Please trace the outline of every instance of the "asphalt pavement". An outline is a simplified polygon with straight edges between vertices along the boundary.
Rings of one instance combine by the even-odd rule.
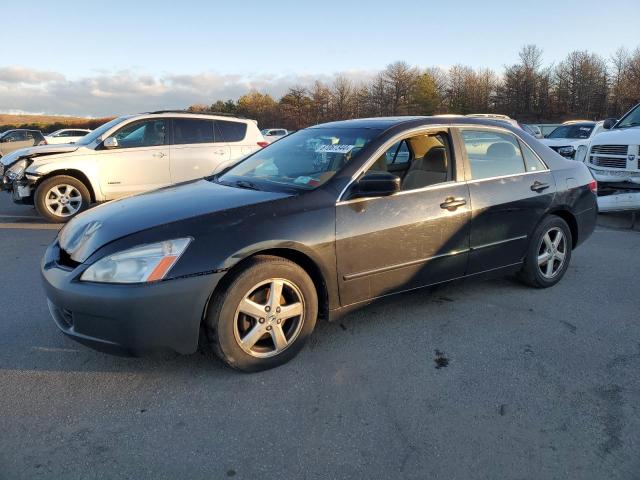
[[[59,227],[41,223],[31,208],[10,205],[6,194],[0,194],[0,479],[166,479],[284,478],[457,479],[627,479],[640,478],[640,232],[599,227],[588,242],[575,251],[565,279],[553,289],[533,290],[510,279],[470,281],[392,297],[354,312],[338,323],[320,322],[305,350],[287,366],[250,376],[228,369],[207,350],[188,356],[167,354],[150,358],[122,358],[95,352],[64,337],[50,320],[38,272],[40,258]]]

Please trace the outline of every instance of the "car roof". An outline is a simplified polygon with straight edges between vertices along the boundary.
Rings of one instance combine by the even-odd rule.
[[[451,124],[460,125],[481,125],[515,129],[508,122],[482,117],[450,116],[397,116],[395,117],[381,117],[357,119],[337,121],[316,125],[309,128],[366,128],[384,130],[398,126],[415,127],[433,125],[447,125]]]

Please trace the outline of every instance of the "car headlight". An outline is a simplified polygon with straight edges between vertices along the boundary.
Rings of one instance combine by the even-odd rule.
[[[574,159],[580,162],[584,162],[586,156],[587,148],[585,145],[581,145],[577,147],[576,153]]]
[[[7,169],[6,174],[7,178],[11,181],[19,180],[24,177],[24,173],[29,164],[29,162],[25,159],[18,161],[9,168]]]
[[[573,155],[575,152],[575,150],[573,146],[564,146],[566,147],[562,147],[558,148],[558,152],[560,155],[567,156],[573,156]]]
[[[192,238],[180,238],[137,247],[110,255],[103,258],[92,265],[83,273],[80,279],[82,281],[108,283],[145,283],[164,279],[170,270],[186,249]]]

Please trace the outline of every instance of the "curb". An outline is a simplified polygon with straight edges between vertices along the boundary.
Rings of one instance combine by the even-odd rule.
[[[636,231],[640,231],[640,211],[634,211],[630,212],[617,212],[599,213],[597,223],[600,226],[611,228],[631,230]]]

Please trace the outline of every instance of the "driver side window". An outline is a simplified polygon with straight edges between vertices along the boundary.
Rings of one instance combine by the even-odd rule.
[[[434,132],[415,135],[400,141],[391,146],[369,169],[369,171],[385,171],[397,175],[401,180],[401,190],[406,191],[415,190],[453,180],[453,167],[449,136],[446,132]]]
[[[133,123],[125,126],[119,130],[113,135],[118,141],[118,149],[127,148],[147,147],[154,146],[167,145],[166,121],[163,119],[152,119]]]

